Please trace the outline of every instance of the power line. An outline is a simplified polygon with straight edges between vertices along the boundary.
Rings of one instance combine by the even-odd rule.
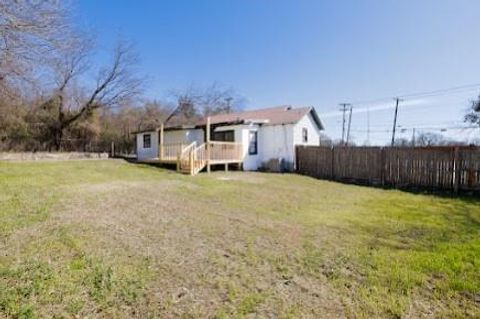
[[[412,123],[407,126],[413,127],[413,126],[417,127],[421,127],[425,126],[429,127],[435,125],[435,126],[450,127],[460,127],[462,126],[464,122],[460,121],[450,120],[451,121],[434,122],[437,124],[425,123]],[[371,127],[376,128],[387,128],[391,126],[389,125],[371,125]]]
[[[469,91],[475,89],[480,89],[480,84],[476,83],[478,84],[475,84],[460,86],[442,89],[436,90],[417,93],[410,94],[399,96],[404,99],[414,97],[421,97],[432,96],[445,95],[445,94],[450,92],[454,93],[458,93],[455,91]]]
[[[480,83],[470,84],[439,89],[398,95],[395,99],[395,110],[392,129],[388,130],[372,130],[370,111],[378,109],[386,109],[387,105],[383,103],[379,105],[370,105],[373,103],[390,101],[392,97],[388,97],[338,104],[341,106],[340,110],[342,114],[342,144],[350,143],[351,136],[351,132],[366,132],[367,144],[371,140],[370,133],[391,133],[391,140],[392,146],[395,142],[395,136],[400,128],[397,124],[399,107],[400,101],[412,100],[429,97],[436,96],[457,94],[462,92],[475,91],[480,92]],[[464,130],[479,129],[479,126],[453,126],[457,123],[444,124],[439,124],[440,127],[434,127],[427,124],[418,125],[414,124],[409,126],[408,130],[412,129],[437,131],[458,130]],[[352,108],[352,104],[359,104],[363,106],[360,109],[356,107],[356,112],[366,112],[367,120],[367,125],[366,130],[356,130],[351,128]],[[415,120],[412,114],[413,110],[405,109],[406,114],[402,114],[402,121],[406,119]],[[437,108],[443,106],[451,106],[444,103],[439,105],[429,105],[433,103],[427,103],[426,107],[433,107]],[[413,144],[418,132],[414,131],[411,138]],[[350,110],[348,122],[348,132],[346,126],[348,106]],[[411,105],[406,102],[404,106],[402,103],[402,113],[405,106]],[[403,127],[401,133],[405,132],[407,128]],[[424,107],[424,105],[419,106]]]
[[[440,131],[457,130],[476,129],[480,129],[480,126],[466,126],[446,127],[423,127],[415,126],[413,127],[402,127],[402,130],[410,130],[415,129],[426,130],[430,130],[434,131],[436,130]],[[368,133],[366,132],[375,133],[390,133],[393,131],[389,129],[381,130],[369,130],[353,129],[352,132],[361,132]]]
[[[450,93],[457,93],[465,91],[476,90],[480,90],[480,83],[476,83],[474,84],[470,84],[461,86],[457,86],[453,87],[421,92],[412,93],[397,95],[398,98],[404,99],[410,99],[416,97],[428,97],[433,96],[444,95]],[[381,98],[377,98],[369,100],[362,100],[354,101],[351,103],[358,105],[369,104],[381,102],[386,102],[392,99],[390,97],[385,97]]]

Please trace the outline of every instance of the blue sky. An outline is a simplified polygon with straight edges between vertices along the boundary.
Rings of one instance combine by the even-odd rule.
[[[114,45],[119,35],[133,41],[141,58],[141,71],[149,77],[146,93],[149,97],[163,99],[169,90],[187,87],[191,85],[204,86],[216,82],[228,88],[232,88],[247,99],[246,108],[255,108],[286,104],[315,106],[326,125],[326,133],[334,138],[341,136],[341,125],[337,103],[354,102],[352,135],[358,143],[366,142],[367,114],[370,118],[370,143],[382,144],[388,140],[393,118],[393,99],[368,103],[355,103],[406,94],[459,86],[480,82],[480,44],[478,40],[480,1],[472,0],[375,1],[265,0],[230,0],[108,1],[80,0],[74,4],[75,18],[79,25],[95,33],[100,50],[108,50]],[[477,88],[457,91],[447,95],[408,100],[401,104],[398,123],[407,130],[399,136],[411,137],[411,128],[453,127],[461,124],[462,116],[470,100],[480,93],[480,84]],[[443,134],[458,138],[480,136],[479,130],[449,130]]]

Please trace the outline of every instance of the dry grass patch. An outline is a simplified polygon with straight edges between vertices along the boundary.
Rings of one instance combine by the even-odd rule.
[[[422,317],[474,317],[479,315],[479,257],[480,253],[479,204],[474,200],[450,199],[336,184],[288,174],[234,173],[201,174],[193,178],[156,168],[113,161],[92,162],[24,163],[0,164],[0,184],[6,191],[0,195],[0,223],[7,225],[0,233],[0,317],[25,318],[45,317],[192,318],[243,318]]]

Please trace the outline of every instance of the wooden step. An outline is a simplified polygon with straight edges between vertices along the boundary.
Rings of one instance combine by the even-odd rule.
[[[184,174],[191,174],[191,167],[189,165],[185,165],[180,168],[180,172]],[[201,164],[196,166],[197,167],[197,171],[193,171],[194,175],[196,174],[204,168],[206,164],[205,162],[203,163],[199,162],[198,164]]]

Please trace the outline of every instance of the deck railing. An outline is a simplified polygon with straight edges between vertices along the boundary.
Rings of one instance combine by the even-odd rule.
[[[160,144],[159,159],[162,161],[173,161],[177,163],[177,170],[194,175],[203,169],[207,164],[239,163],[243,161],[243,148],[241,143],[229,142],[212,141],[208,143],[204,143],[198,146],[196,142],[189,144],[182,143],[168,144]]]
[[[173,161],[177,160],[178,155],[182,152],[187,145],[188,144],[180,143],[174,143],[172,144],[160,144],[160,153],[159,158],[162,160],[167,160]]]
[[[192,150],[191,161],[191,175],[194,175],[201,171],[205,166],[207,161],[206,144],[204,143],[197,147]]]
[[[177,155],[177,170],[179,170],[188,169],[188,168],[190,164],[190,159],[192,151],[193,150],[195,149],[197,143],[196,142],[192,142],[192,143],[183,148]]]
[[[217,162],[233,162],[242,161],[243,155],[243,148],[241,143],[212,141],[209,144],[209,160],[214,163]]]

